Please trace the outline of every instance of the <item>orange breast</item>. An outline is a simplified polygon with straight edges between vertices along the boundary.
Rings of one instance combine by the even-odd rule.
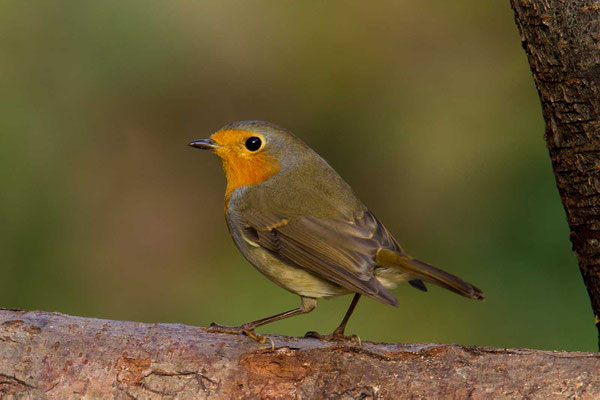
[[[234,153],[222,158],[227,181],[226,196],[230,195],[232,191],[239,187],[261,183],[268,179],[279,171],[280,165],[277,161],[266,155],[260,154],[256,155],[251,158],[242,157]]]
[[[261,151],[254,153],[244,150],[243,144],[249,135],[248,131],[229,130],[224,131],[220,131],[211,136],[222,147],[216,148],[216,154],[221,158],[227,181],[227,186],[225,196],[225,206],[226,210],[230,194],[238,187],[257,184],[265,181],[278,172],[281,166],[277,159],[271,156],[265,151]]]

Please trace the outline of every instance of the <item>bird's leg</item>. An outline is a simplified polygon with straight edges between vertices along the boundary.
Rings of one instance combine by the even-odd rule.
[[[263,344],[270,339],[264,336],[256,334],[253,330],[258,327],[287,318],[298,315],[308,313],[315,309],[318,301],[314,298],[301,296],[301,307],[269,317],[246,323],[240,326],[234,327],[220,325],[213,322],[205,331],[213,333],[222,333],[237,334],[242,333]]]
[[[344,333],[346,325],[356,306],[361,296],[359,293],[355,293],[354,297],[342,321],[336,330],[331,334],[336,337],[344,338]],[[353,335],[352,337],[356,336],[357,335]],[[360,338],[359,341],[360,343]]]
[[[345,336],[344,333],[346,325],[356,306],[361,296],[360,294],[356,293],[342,321],[332,334],[328,335],[320,335],[319,333],[312,331],[306,333],[304,337],[312,337],[317,338],[321,340],[336,341],[343,341],[352,340],[357,342],[361,345],[361,341],[358,335],[354,334],[350,336]]]

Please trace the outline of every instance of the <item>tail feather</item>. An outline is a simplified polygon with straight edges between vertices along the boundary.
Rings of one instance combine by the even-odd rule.
[[[417,259],[411,257],[391,250],[383,249],[378,251],[376,259],[378,265],[389,267],[396,268],[415,277],[439,286],[471,299],[484,300],[484,294],[479,288],[465,281],[458,277]]]

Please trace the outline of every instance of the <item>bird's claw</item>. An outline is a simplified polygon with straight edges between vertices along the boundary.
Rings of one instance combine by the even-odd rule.
[[[342,333],[335,331],[331,334],[327,335],[322,335],[314,331],[310,331],[305,334],[304,338],[316,338],[322,341],[333,341],[346,342],[351,341],[356,342],[359,346],[363,346],[361,340],[359,336],[355,334],[348,336]]]
[[[212,322],[208,328],[204,328],[205,333],[206,332],[213,333],[219,333],[236,334],[243,333],[244,331],[244,327],[242,326],[233,327],[229,326],[222,325]]]
[[[243,325],[235,327],[221,325],[213,322],[209,327],[204,329],[205,332],[214,333],[239,334],[243,334],[251,338],[261,344],[265,344],[268,340],[271,345],[271,349],[274,350],[274,343],[272,339],[266,336],[261,335],[257,334],[254,330]]]
[[[268,341],[270,342],[271,346],[271,350],[274,350],[275,347],[272,339],[266,336],[257,334],[256,335],[255,331],[252,329],[248,330],[243,330],[242,333],[258,342],[258,343],[263,344],[264,344]]]

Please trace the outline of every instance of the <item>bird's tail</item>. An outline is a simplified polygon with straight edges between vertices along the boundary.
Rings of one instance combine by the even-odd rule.
[[[456,276],[446,272],[438,268],[419,260],[392,250],[380,249],[377,254],[376,259],[377,265],[394,268],[415,277],[439,286],[466,297],[477,300],[484,300],[483,292],[480,289]]]

